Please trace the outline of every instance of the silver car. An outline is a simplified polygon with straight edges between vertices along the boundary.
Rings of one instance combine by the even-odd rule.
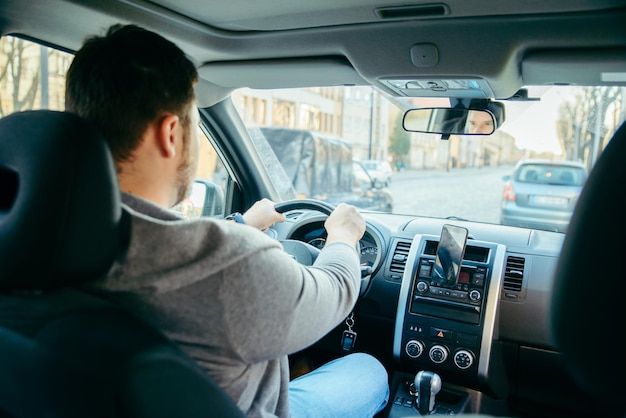
[[[365,160],[361,162],[371,177],[375,180],[379,180],[383,185],[383,186],[387,186],[391,183],[391,179],[393,172],[389,163],[385,161],[379,160]]]
[[[563,232],[567,229],[574,208],[587,177],[587,169],[582,163],[571,161],[532,160],[522,160],[516,165],[512,175],[504,175],[505,184],[502,198],[501,213],[501,223],[507,225]]]

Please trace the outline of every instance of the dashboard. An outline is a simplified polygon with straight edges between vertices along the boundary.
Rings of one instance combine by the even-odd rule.
[[[553,348],[547,321],[550,307],[547,298],[552,287],[553,275],[565,235],[553,232],[474,222],[371,212],[365,212],[366,231],[360,242],[362,264],[371,267],[371,279],[366,292],[362,296],[362,305],[367,313],[395,321],[405,270],[416,268],[408,258],[416,235],[435,237],[432,241],[437,241],[444,224],[454,224],[468,229],[468,245],[479,242],[503,246],[502,266],[498,267],[501,291],[498,296],[499,330],[502,337],[515,341],[547,348]],[[311,210],[294,210],[286,213],[286,221],[278,224],[268,232],[277,240],[291,239],[306,242],[319,248],[323,247],[327,235],[323,225],[327,215]],[[527,314],[523,321],[519,319]],[[525,318],[534,318],[530,322]]]
[[[371,212],[362,212],[366,220],[366,231],[360,243],[362,265],[372,269],[358,302],[357,326],[359,331],[356,349],[373,353],[391,368],[410,376],[420,370],[431,370],[441,375],[445,382],[486,393],[497,398],[505,397],[508,392],[539,399],[552,390],[549,379],[543,384],[533,377],[551,368],[560,381],[568,378],[558,364],[558,353],[551,336],[549,320],[551,293],[557,261],[565,234],[492,224]],[[465,282],[446,288],[432,282],[425,264],[432,268],[444,224],[451,224],[468,229],[467,245],[461,266]],[[323,224],[327,216],[311,210],[294,210],[286,213],[286,222],[276,225],[273,232],[276,239],[298,240],[322,249],[327,236]],[[338,337],[344,328],[340,326],[316,344],[317,348],[341,354]],[[572,395],[578,392],[567,389]]]

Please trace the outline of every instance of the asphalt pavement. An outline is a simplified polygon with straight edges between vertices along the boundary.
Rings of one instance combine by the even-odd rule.
[[[456,217],[471,220],[493,223],[499,223],[500,217],[500,207],[504,182],[501,178],[506,174],[510,174],[512,170],[511,166],[470,168],[443,170],[406,170],[399,172],[394,172],[389,188],[394,198],[394,213],[441,217]]]

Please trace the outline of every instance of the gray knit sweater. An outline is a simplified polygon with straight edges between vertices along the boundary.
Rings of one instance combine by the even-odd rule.
[[[354,248],[342,243],[332,244],[323,249],[312,267],[306,267],[298,263],[282,250],[281,244],[258,230],[248,226],[209,218],[187,221],[151,203],[128,194],[123,194],[124,209],[131,214],[131,235],[129,249],[117,262],[106,279],[92,284],[93,289],[122,304],[160,329],[180,345],[236,400],[239,407],[250,417],[289,417],[288,396],[289,371],[287,355],[305,348],[320,339],[348,316],[358,297],[360,282],[359,258]]]

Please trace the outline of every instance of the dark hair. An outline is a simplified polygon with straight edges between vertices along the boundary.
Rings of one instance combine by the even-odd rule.
[[[178,115],[185,126],[189,123],[187,115],[194,98],[194,86],[198,78],[197,69],[178,46],[159,35],[134,25],[117,25],[109,28],[105,36],[94,36],[87,39],[75,56],[67,74],[65,107],[67,111],[76,113],[94,123],[106,137],[116,162],[127,160],[138,144],[148,124],[165,111]]]

